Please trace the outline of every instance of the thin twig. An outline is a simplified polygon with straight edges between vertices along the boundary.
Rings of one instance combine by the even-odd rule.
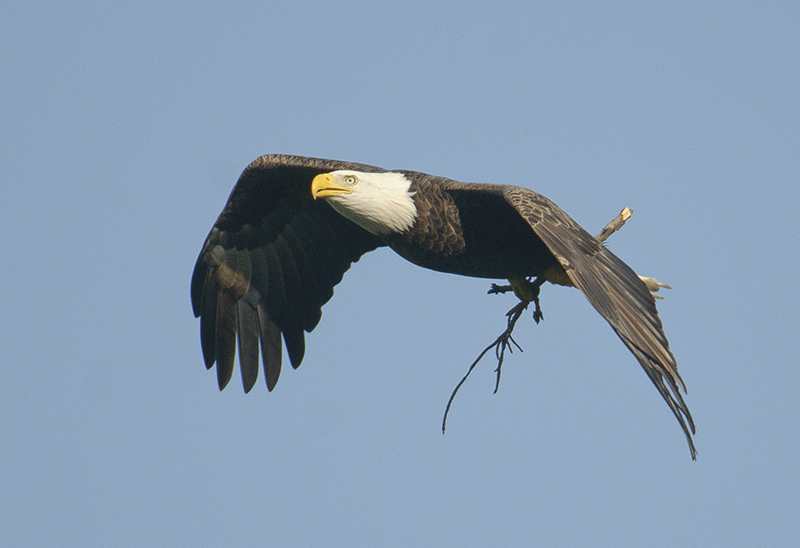
[[[518,348],[523,353],[522,347],[513,339],[512,334],[514,328],[517,321],[527,307],[529,303],[521,301],[507,313],[508,321],[506,330],[498,338],[495,343],[495,353],[498,363],[496,370],[496,384],[493,393],[497,393],[499,386],[502,366],[506,349],[513,353],[513,347],[510,346],[509,342]]]
[[[447,417],[452,403],[457,393],[469,376],[475,367],[490,349],[495,348],[496,354],[498,361],[496,383],[494,393],[496,393],[499,387],[501,369],[505,351],[509,346],[509,340],[521,351],[523,351],[521,347],[512,339],[511,334],[517,321],[527,307],[529,303],[521,301],[506,313],[508,320],[506,330],[481,352],[479,356],[473,361],[466,373],[454,389],[447,403],[442,424],[442,432],[445,433]]]

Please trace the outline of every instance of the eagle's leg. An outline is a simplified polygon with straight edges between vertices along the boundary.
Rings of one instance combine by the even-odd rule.
[[[538,276],[532,282],[530,278],[514,278],[508,279],[516,296],[523,302],[527,304],[533,301],[534,307],[533,318],[537,324],[544,318],[541,309],[539,299],[540,288],[545,281],[544,276]]]
[[[543,314],[540,306],[539,297],[540,287],[545,281],[544,276],[538,276],[532,282],[530,278],[513,278],[509,279],[510,285],[505,285],[501,286],[493,283],[487,294],[502,294],[512,290],[526,308],[530,302],[534,302],[534,307],[533,318],[537,324],[543,319]],[[509,317],[516,312],[516,307],[506,313]]]

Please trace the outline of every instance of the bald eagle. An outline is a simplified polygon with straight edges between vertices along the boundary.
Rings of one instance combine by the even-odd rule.
[[[246,393],[256,383],[260,353],[267,387],[271,392],[279,379],[284,341],[291,366],[298,368],[305,352],[305,332],[311,332],[321,319],[321,310],[352,263],[371,250],[385,245],[412,263],[436,271],[489,279],[508,279],[519,297],[530,301],[524,281],[534,279],[536,288],[545,281],[578,288],[630,349],[669,406],[684,431],[693,459],[696,453],[692,438],[695,424],[679,390],[686,390],[657,313],[654,298],[643,279],[546,197],[527,189],[508,185],[465,183],[412,171],[389,171],[369,165],[285,155],[261,156],[245,168],[205,242],[196,263],[191,282],[191,296],[194,315],[200,318],[201,346],[207,369],[216,365],[219,388],[223,389],[231,379],[238,339],[240,371]]]

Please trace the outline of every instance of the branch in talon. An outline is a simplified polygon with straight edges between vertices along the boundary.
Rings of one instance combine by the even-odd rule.
[[[502,366],[506,349],[513,352],[512,344],[522,351],[521,346],[513,339],[512,335],[516,322],[527,308],[530,301],[520,301],[511,309],[505,314],[508,317],[506,329],[491,344],[486,347],[472,363],[463,377],[454,389],[447,403],[442,422],[442,431],[444,434],[446,427],[446,423],[450,408],[458,391],[467,379],[475,367],[490,349],[494,348],[497,361],[495,393],[498,391]],[[534,284],[537,295],[535,303],[538,309],[538,287],[542,283]]]

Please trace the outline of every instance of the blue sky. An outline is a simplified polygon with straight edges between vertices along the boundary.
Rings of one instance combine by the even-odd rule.
[[[286,3],[31,2],[6,6],[0,34],[0,225],[2,232],[0,343],[4,373],[0,393],[0,542],[5,546],[262,546],[487,546],[788,546],[800,543],[800,435],[797,288],[800,149],[800,8],[795,2],[549,3],[528,2]],[[507,357],[497,395],[491,361],[478,367],[455,401],[444,437],[439,425],[447,398],[471,361],[501,330],[513,297],[486,296],[489,282],[424,271],[383,249],[361,259],[338,286],[298,370],[286,370],[272,393],[260,382],[245,396],[236,377],[222,394],[204,365],[187,289],[199,248],[243,167],[260,154],[280,152],[412,169],[465,181],[518,184],[547,195],[594,233],[626,205],[636,213],[608,245],[637,271],[672,284],[659,310],[688,391],[687,401],[697,423],[698,461],[692,463],[680,428],[636,361],[578,291],[549,285],[542,290],[543,324],[521,319],[514,335],[525,351]]]

